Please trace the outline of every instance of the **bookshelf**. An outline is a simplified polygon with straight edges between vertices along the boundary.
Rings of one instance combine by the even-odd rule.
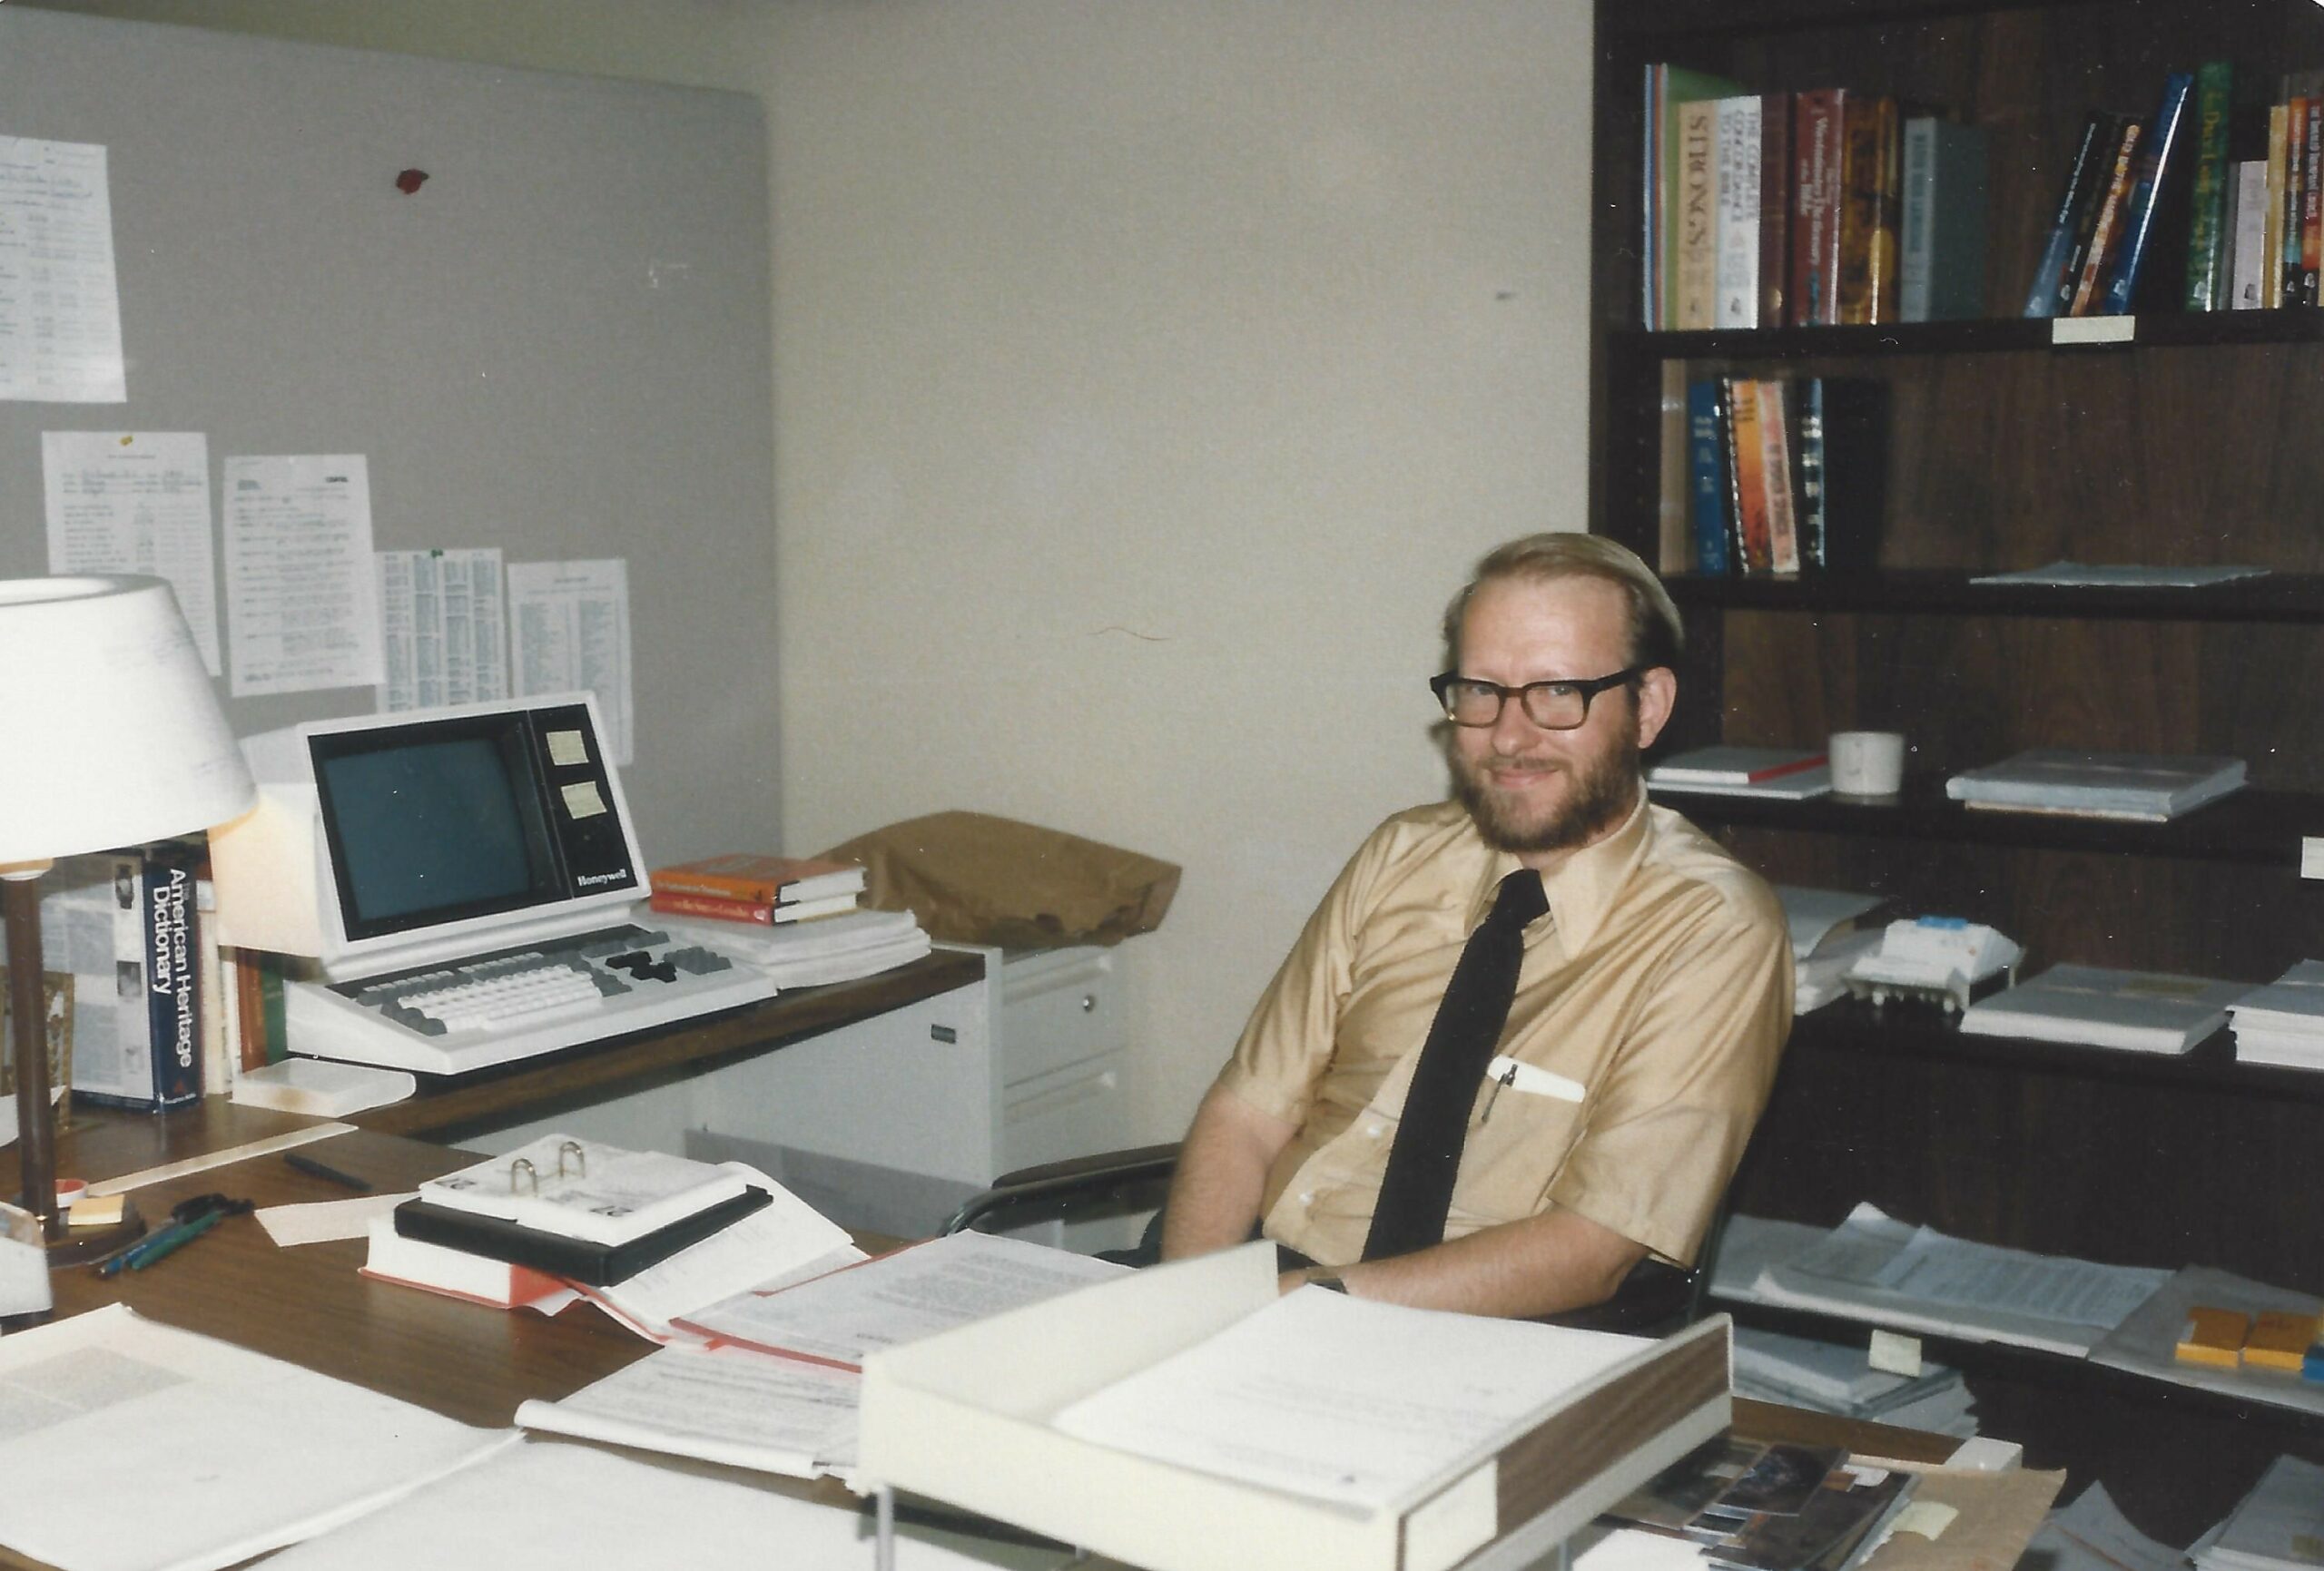
[[[1670,575],[1692,642],[1667,751],[1721,741],[1804,747],[1844,728],[1900,729],[1912,743],[1906,793],[1895,805],[1688,798],[1682,808],[1773,880],[1878,891],[1904,908],[1987,920],[2026,945],[2029,970],[2068,960],[2262,981],[2324,948],[2324,885],[2299,879],[2301,837],[2324,834],[2324,309],[2140,314],[2120,343],[2076,345],[2018,311],[2087,111],[2150,112],[2166,72],[2230,59],[2240,111],[2270,101],[2284,70],[2324,66],[2324,9],[2308,0],[2083,0],[2010,5],[1901,0],[1600,0],[1594,154],[1591,527],[1661,559],[1667,375],[1875,378],[1890,397],[1886,505],[1878,519],[1833,519],[1874,544],[1865,570],[1808,578]],[[1933,1019],[1844,1004],[1803,1018],[1732,1199],[1740,1211],[1830,1226],[1858,1199],[1960,1236],[2140,1266],[2201,1263],[2324,1294],[2324,1076],[2236,1065],[2223,1036],[2179,1059],[1967,1037]],[[1984,127],[1990,150],[1983,319],[1885,326],[1649,332],[1640,323],[1642,72],[1655,61],[1719,74],[1762,93],[1839,85],[1932,108]],[[2280,1450],[2324,1459],[2324,1422],[2260,1404],[2230,1404],[2051,1358],[1939,1347],[1969,1372],[1988,1431],[2026,1441],[2030,1461],[2105,1480],[2141,1527],[2180,1545],[2220,1517]],[[2041,744],[2243,756],[2252,788],[2172,824],[2153,826],[1966,810],[1943,798],[1945,775]],[[2270,576],[2201,589],[2123,592],[1974,584],[1974,576],[2063,560],[2168,565],[2259,565]],[[2183,223],[2152,243],[2184,250]]]

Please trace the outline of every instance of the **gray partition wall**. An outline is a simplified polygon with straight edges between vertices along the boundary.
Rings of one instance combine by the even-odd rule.
[[[40,438],[43,430],[198,431],[208,435],[213,510],[224,459],[236,455],[365,454],[379,549],[499,546],[509,563],[625,557],[632,596],[635,761],[624,778],[650,858],[780,847],[772,624],[774,583],[765,132],[757,99],[746,95],[442,62],[0,6],[0,135],[106,146],[129,395],[124,405],[0,401],[0,577],[45,573]],[[229,702],[239,732],[373,707],[368,687]],[[213,535],[224,644],[224,565]],[[397,178],[409,169],[428,176],[407,194]]]

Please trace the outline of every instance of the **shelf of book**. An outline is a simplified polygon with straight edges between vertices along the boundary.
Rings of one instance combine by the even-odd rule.
[[[2324,341],[2324,310],[2303,307],[2094,319],[2002,319],[1861,325],[1684,331],[1624,328],[1609,336],[1611,352],[1658,361],[1697,360],[1746,361],[1871,358],[1905,355],[2046,351],[2080,354],[2129,349]],[[2121,341],[2084,342],[2074,336],[2096,321],[2125,336]]]
[[[2302,826],[2324,831],[2324,794],[2251,789],[2242,790],[2168,822],[2154,823],[2053,813],[1971,808],[1945,797],[1941,778],[1910,777],[1895,800],[1853,800],[1832,796],[1790,800],[1670,791],[1655,796],[1702,827],[1765,829],[2079,852],[2192,859],[2294,869],[2299,865]]]
[[[1942,1015],[1932,1007],[1893,1005],[1881,1009],[1858,1000],[1844,998],[1796,1019],[1787,1051],[1849,1060],[1906,1057],[1917,1060],[1943,1059],[2065,1078],[2136,1082],[2167,1087],[2196,1088],[2282,1102],[2324,1103],[2324,1073],[2239,1062],[2234,1056],[2232,1034],[2224,1027],[2181,1056],[2004,1037],[1964,1035],[1955,1016]]]
[[[1712,612],[1728,610],[2165,621],[2302,623],[2324,623],[2324,574],[2283,573],[2197,587],[2147,588],[1977,584],[1982,573],[1925,569],[1782,575],[1672,573],[1664,577],[1673,599],[1683,610]]]

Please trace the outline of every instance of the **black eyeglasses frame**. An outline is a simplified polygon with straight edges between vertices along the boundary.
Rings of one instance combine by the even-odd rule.
[[[1444,672],[1430,679],[1430,686],[1449,722],[1469,729],[1482,729],[1498,723],[1511,697],[1517,698],[1528,721],[1541,729],[1557,731],[1578,729],[1587,722],[1590,701],[1601,692],[1637,682],[1645,673],[1646,666],[1631,666],[1599,678],[1547,680],[1512,687],[1476,678],[1464,677],[1456,671]],[[1581,716],[1568,726],[1548,725],[1539,719],[1528,695],[1538,690],[1565,689],[1581,693]],[[1494,692],[1498,700],[1493,714],[1486,720],[1464,722],[1454,717],[1449,691],[1455,682]]]

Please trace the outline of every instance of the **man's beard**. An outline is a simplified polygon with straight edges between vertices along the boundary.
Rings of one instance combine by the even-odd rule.
[[[1635,741],[1625,736],[1571,776],[1571,790],[1562,802],[1544,818],[1529,823],[1519,819],[1482,779],[1482,770],[1494,761],[1474,762],[1456,751],[1450,756],[1456,794],[1487,843],[1497,850],[1521,855],[1568,850],[1590,842],[1626,818],[1635,802],[1640,771],[1640,751]]]

